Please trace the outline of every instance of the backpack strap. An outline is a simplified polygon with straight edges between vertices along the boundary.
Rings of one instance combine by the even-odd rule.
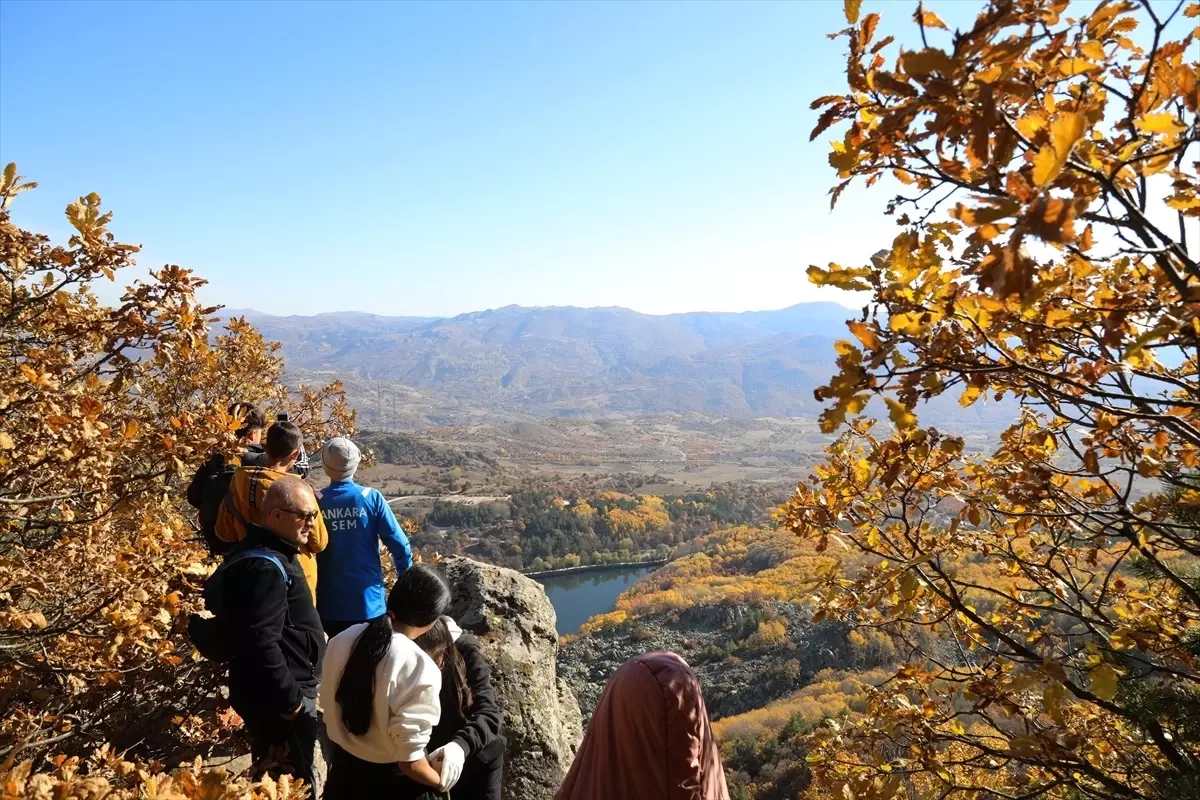
[[[229,511],[231,516],[240,524],[242,536],[245,536],[248,523],[238,509],[237,504],[234,498],[233,485],[231,484],[222,500],[221,505]]]
[[[275,565],[284,580],[286,587],[290,587],[292,583],[292,579],[279,557],[270,551],[264,548],[249,548],[232,554],[227,558],[224,564],[227,567],[238,561],[248,558],[256,558],[268,560]]]
[[[260,466],[255,466],[250,483],[248,497],[248,501],[251,509],[256,509],[258,504],[256,494],[262,467]]]

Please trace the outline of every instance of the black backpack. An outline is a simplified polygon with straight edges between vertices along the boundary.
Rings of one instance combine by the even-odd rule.
[[[260,452],[247,452],[240,455],[227,457],[220,453],[213,453],[195,477],[188,489],[188,501],[197,508],[201,532],[207,547],[212,555],[224,555],[232,549],[235,544],[220,540],[216,534],[216,526],[221,506],[228,492],[234,476],[239,466],[261,465],[266,456]]]
[[[285,589],[291,586],[292,578],[278,555],[266,548],[244,548],[231,553],[209,578],[203,591],[206,608],[213,616],[204,617],[194,613],[190,615],[188,625],[189,638],[202,656],[216,663],[224,663],[230,660],[225,620],[224,595],[224,577],[229,566],[247,558],[261,558],[272,562],[279,571],[285,582]],[[287,619],[285,625],[291,622]]]

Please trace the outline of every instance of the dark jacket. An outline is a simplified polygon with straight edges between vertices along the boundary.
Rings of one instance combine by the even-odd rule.
[[[298,707],[302,697],[315,698],[325,647],[325,638],[304,573],[297,559],[298,550],[258,525],[249,525],[246,537],[235,549],[260,547],[270,550],[279,556],[291,579],[287,584],[275,565],[263,558],[245,558],[228,566],[223,585],[230,664],[230,701],[238,713],[289,713]]]
[[[243,465],[259,466],[266,463],[267,458],[264,447],[258,444],[248,443],[245,451],[235,457],[228,459],[220,452],[212,452],[208,458],[197,470],[187,488],[186,495],[189,504],[198,509],[204,505],[204,491],[207,481],[212,477],[225,468],[227,460],[232,467]]]
[[[453,681],[444,671],[440,698],[442,713],[440,721],[434,728],[427,748],[430,752],[454,740],[462,746],[469,762],[473,759],[485,764],[491,763],[504,753],[505,741],[501,735],[502,713],[496,701],[491,681],[491,669],[481,650],[479,641],[469,634],[463,634],[455,643],[464,660],[473,699],[466,718],[459,712]]]
[[[215,532],[220,506],[230,485],[234,471],[239,465],[260,466],[266,464],[267,456],[262,445],[250,443],[245,451],[238,455],[229,457],[215,451],[196,471],[187,488],[186,497],[190,505],[199,510],[198,519],[203,537],[213,553],[225,553],[229,548],[218,540]]]

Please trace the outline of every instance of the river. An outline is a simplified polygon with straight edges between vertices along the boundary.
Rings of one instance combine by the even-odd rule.
[[[558,633],[562,635],[575,634],[586,621],[594,615],[611,611],[619,594],[634,584],[637,580],[655,570],[658,565],[634,567],[617,567],[583,572],[545,575],[534,579],[542,583],[555,609],[557,620]]]

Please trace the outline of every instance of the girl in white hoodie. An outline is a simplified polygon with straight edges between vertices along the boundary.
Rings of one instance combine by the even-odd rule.
[[[451,597],[444,580],[430,568],[417,563],[401,574],[389,595],[385,617],[352,626],[328,642],[321,679],[320,699],[330,740],[335,744],[323,800],[355,800],[378,797],[401,800],[436,797],[441,778],[424,752],[440,715],[441,670],[413,640],[429,630],[446,611]]]

